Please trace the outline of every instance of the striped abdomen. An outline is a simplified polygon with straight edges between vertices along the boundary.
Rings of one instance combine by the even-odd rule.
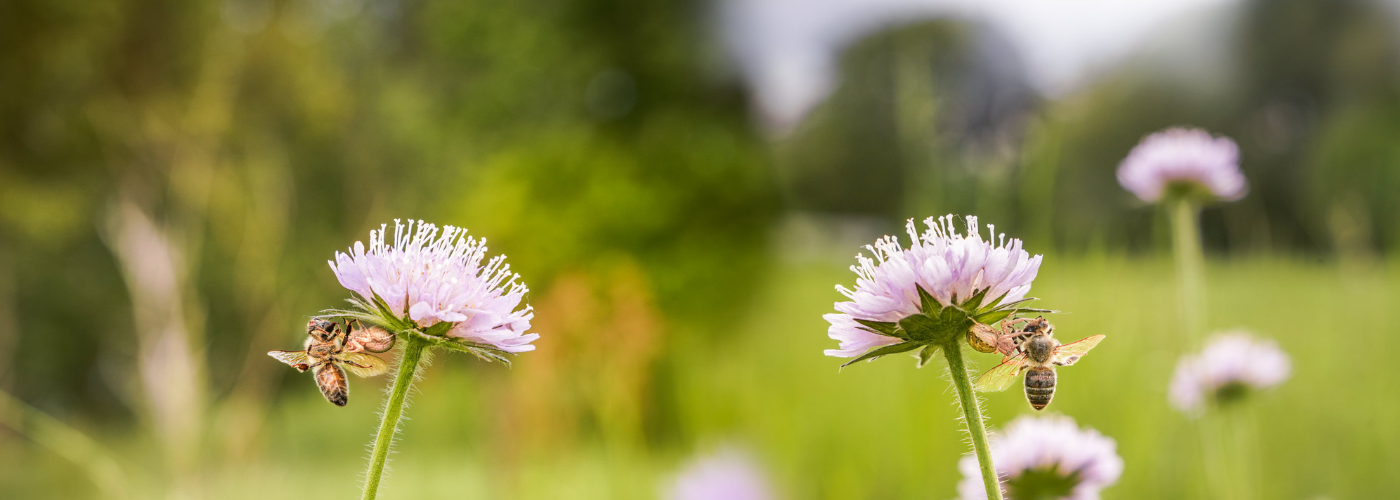
[[[1056,381],[1056,373],[1052,368],[1044,367],[1032,367],[1026,373],[1024,381],[1025,393],[1028,401],[1035,410],[1041,410],[1049,404],[1053,398]]]
[[[321,362],[315,367],[313,372],[314,378],[324,397],[330,402],[338,406],[345,406],[348,401],[348,383],[345,371],[336,364],[329,362]]]

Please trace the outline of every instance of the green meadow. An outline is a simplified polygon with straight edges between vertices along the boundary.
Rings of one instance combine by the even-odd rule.
[[[653,499],[692,452],[737,445],[755,455],[785,499],[955,498],[956,458],[969,451],[942,360],[917,370],[912,357],[900,355],[838,369],[841,360],[822,356],[821,349],[834,347],[821,316],[839,296],[831,286],[853,276],[836,263],[779,265],[758,283],[759,293],[721,332],[681,337],[656,353],[657,371],[637,397],[639,428],[625,429],[599,419],[624,414],[628,401],[588,402],[584,424],[501,411],[512,403],[510,378],[534,373],[540,360],[522,355],[514,368],[482,367],[464,355],[439,355],[414,396],[382,498]],[[1246,328],[1277,341],[1294,358],[1293,378],[1251,402],[1259,444],[1260,498],[1375,498],[1400,485],[1391,472],[1400,438],[1391,422],[1400,417],[1396,380],[1386,354],[1400,347],[1396,325],[1386,311],[1400,296],[1395,269],[1384,265],[1353,269],[1291,258],[1213,260],[1209,267],[1210,326],[1215,329]],[[1062,369],[1055,401],[1046,411],[1066,415],[1115,439],[1127,466],[1120,483],[1103,492],[1106,499],[1207,498],[1197,425],[1167,405],[1166,388],[1184,340],[1177,325],[1173,271],[1166,261],[1122,257],[1052,258],[1047,258],[1032,293],[1044,305],[1064,312],[1053,316],[1061,340],[1103,333],[1109,338],[1080,364]],[[352,405],[339,409],[322,401],[309,380],[296,378],[237,456],[213,456],[194,486],[207,498],[292,497],[300,495],[354,496],[385,380],[354,381]],[[16,498],[82,498],[99,493],[80,469],[42,448],[8,438],[0,443],[0,480]],[[994,429],[1016,417],[1032,413],[1016,386],[1006,392],[983,394],[988,423]],[[143,445],[124,430],[89,422],[84,427],[114,440],[123,469],[141,478]],[[991,367],[998,358],[968,351],[979,371]],[[155,485],[135,481],[136,498],[146,497]],[[547,335],[540,343],[540,355],[556,348]],[[561,378],[592,379],[591,373],[573,373]]]

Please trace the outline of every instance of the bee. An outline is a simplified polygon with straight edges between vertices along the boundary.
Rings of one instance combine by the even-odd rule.
[[[970,345],[979,352],[986,353],[999,352],[1005,355],[1010,355],[1015,349],[1019,340],[1028,334],[1022,331],[1015,330],[1012,326],[1016,323],[1032,321],[1023,317],[1022,319],[1008,319],[1000,322],[999,328],[994,328],[989,325],[976,323],[967,331],[967,339]]]
[[[1105,335],[1096,335],[1068,344],[1060,344],[1053,336],[1053,327],[1044,317],[1029,321],[1022,331],[1013,334],[1011,338],[1015,344],[1014,355],[1007,353],[1002,363],[983,374],[976,382],[976,389],[983,391],[1001,391],[1007,389],[1021,372],[1025,372],[1024,384],[1026,399],[1035,410],[1042,410],[1052,401],[1056,384],[1056,366],[1068,366],[1075,363],[1097,345]]]
[[[386,352],[393,347],[395,337],[385,329],[373,326],[365,327],[357,321],[353,323],[347,322],[343,331],[339,323],[315,317],[307,323],[308,338],[302,351],[270,351],[268,355],[302,372],[311,370],[315,381],[324,397],[330,402],[338,406],[345,406],[348,401],[348,383],[345,367],[358,376],[369,377],[384,373],[387,369],[386,363],[381,359],[368,353]]]

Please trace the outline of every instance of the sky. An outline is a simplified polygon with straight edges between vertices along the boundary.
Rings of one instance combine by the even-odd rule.
[[[726,48],[753,94],[762,123],[777,133],[792,129],[838,85],[836,71],[841,52],[854,42],[881,29],[938,18],[958,19],[986,26],[1008,39],[1024,63],[1033,86],[1050,97],[1067,94],[1091,80],[1100,68],[1119,62],[1147,44],[1177,41],[1187,45],[1201,38],[1194,27],[1212,18],[1228,13],[1241,0],[1061,0],[1052,2],[1028,0],[718,0],[719,33]]]

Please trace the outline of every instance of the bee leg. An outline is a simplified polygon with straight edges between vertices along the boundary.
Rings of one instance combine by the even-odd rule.
[[[1026,341],[1032,334],[1021,334],[1013,337],[1013,341],[1016,347],[1016,351],[1024,353],[1025,351],[1025,345]]]
[[[1027,339],[1034,334],[1028,333],[1020,333],[1011,336],[1011,342],[1018,347],[1025,342],[1026,338]]]
[[[1013,318],[1009,319],[1003,320],[1001,326],[1004,331],[1010,329],[1011,325],[1018,323],[1032,321],[1027,318]]]

